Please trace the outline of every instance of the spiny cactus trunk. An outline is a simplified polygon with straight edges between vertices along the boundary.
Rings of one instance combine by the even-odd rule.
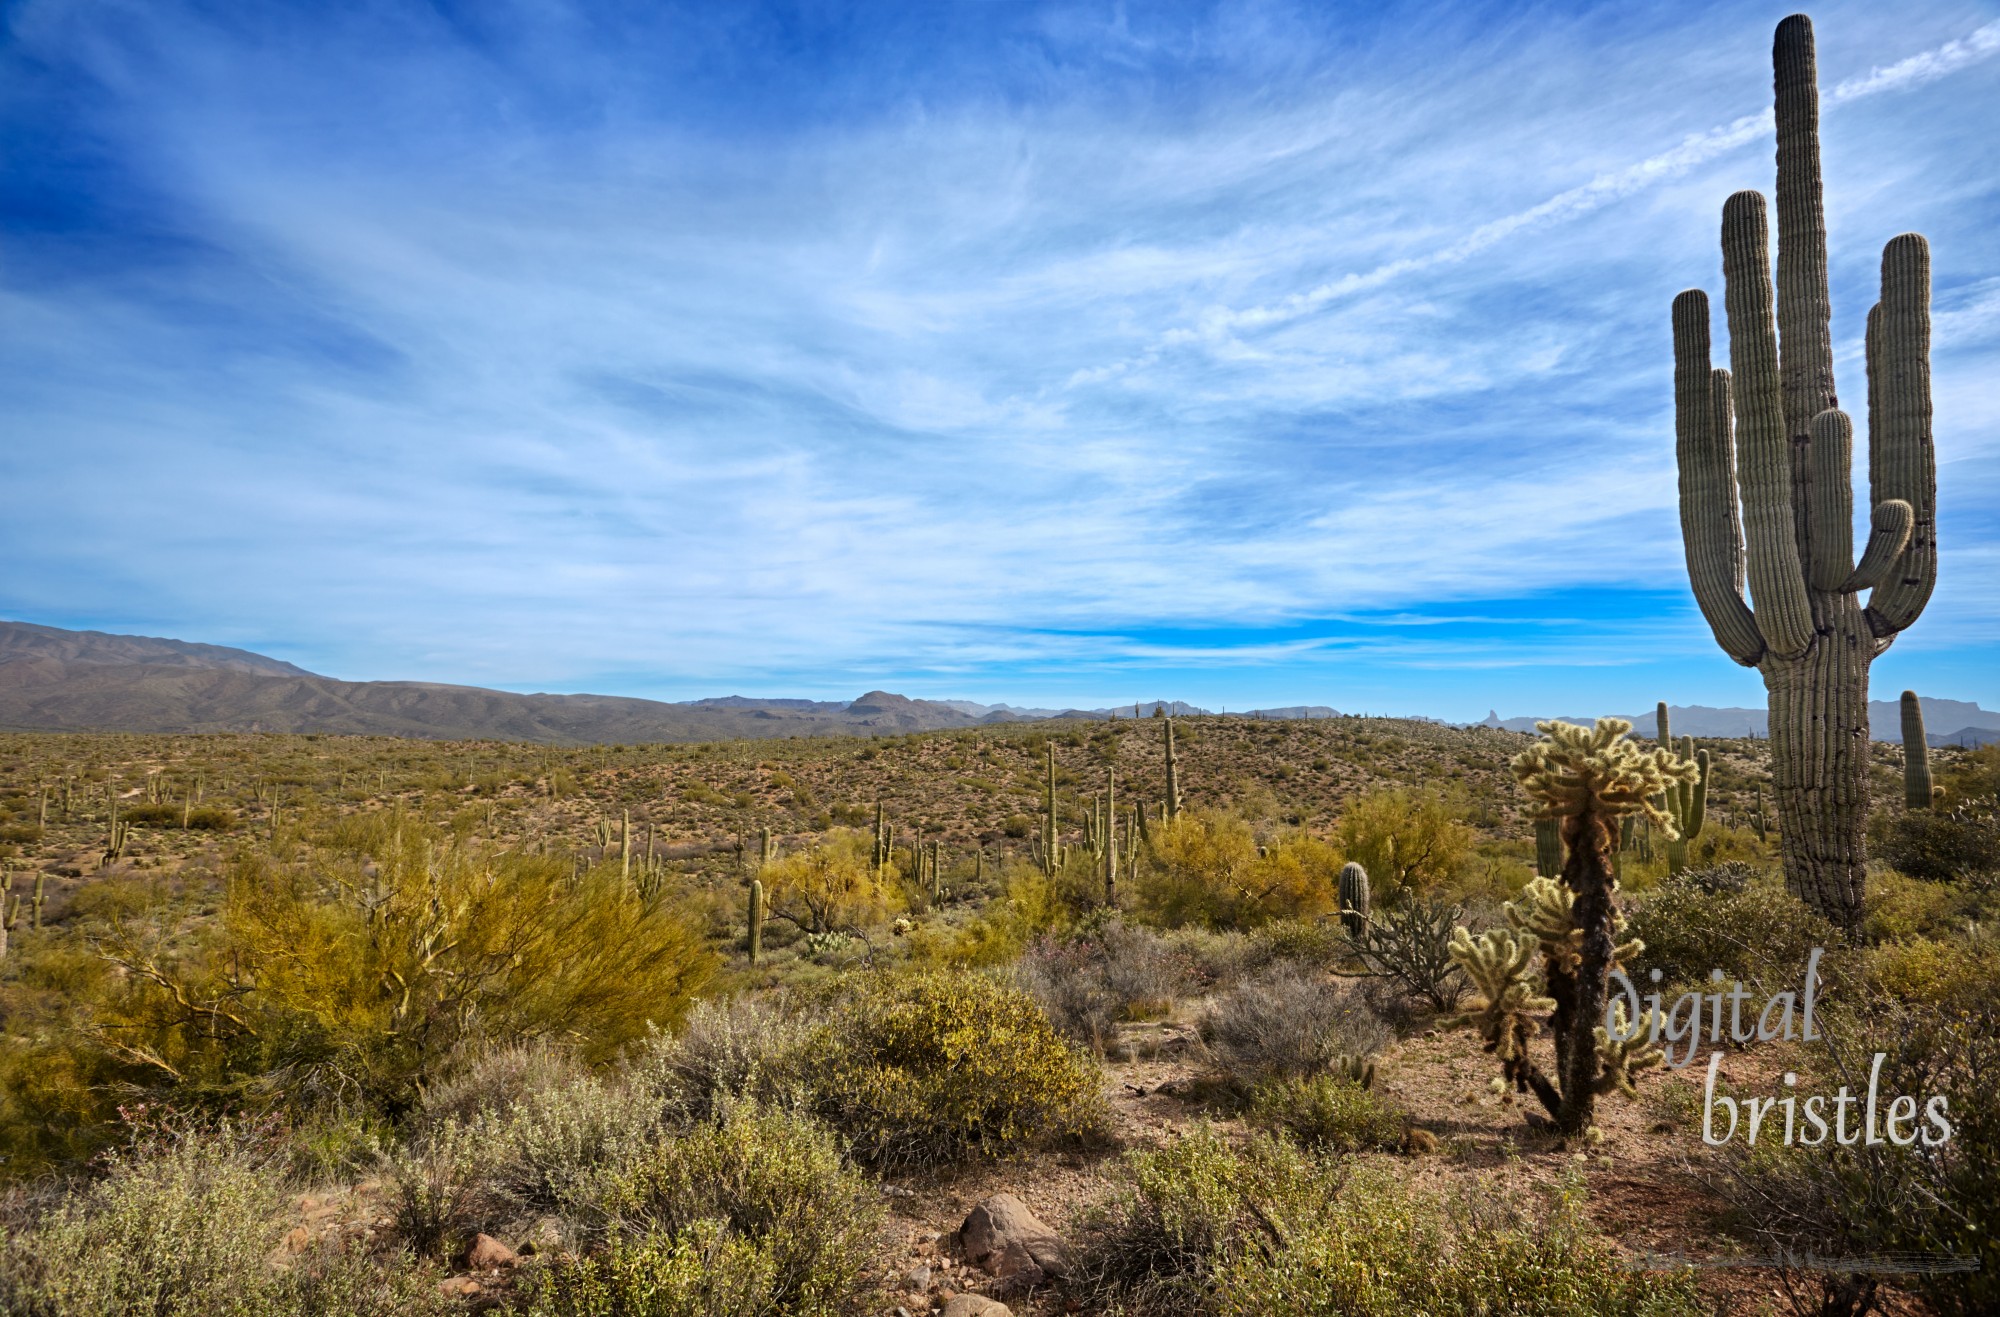
[[[1548,995],[1558,1003],[1553,1017],[1561,1098],[1555,1117],[1559,1129],[1566,1134],[1581,1134],[1593,1124],[1596,1088],[1600,1067],[1593,1031],[1605,1014],[1608,974],[1615,953],[1612,852],[1613,833],[1604,818],[1591,811],[1565,818],[1562,829],[1569,856],[1562,877],[1575,896],[1571,917],[1574,926],[1583,930],[1580,963],[1567,984],[1553,966],[1548,973]]]
[[[1859,919],[1865,884],[1865,827],[1868,804],[1867,660],[1858,656],[1869,652],[1873,642],[1851,595],[1843,608],[1847,624],[1800,660],[1766,665],[1765,674],[1770,703],[1772,776],[1787,887],[1815,911],[1846,928]]]
[[[1922,611],[1936,580],[1935,471],[1929,379],[1929,252],[1920,234],[1898,235],[1882,251],[1881,299],[1868,315],[1866,339],[1871,533],[1857,563],[1853,546],[1852,426],[1834,390],[1813,35],[1809,19],[1796,14],[1780,23],[1774,44],[1778,183],[1777,279],[1773,288],[1764,197],[1739,191],[1724,206],[1722,241],[1731,370],[1711,370],[1708,301],[1699,289],[1675,300],[1676,420],[1682,522],[1692,591],[1719,645],[1737,662],[1761,670],[1769,697],[1773,778],[1787,886],[1822,915],[1851,929],[1858,918],[1864,889],[1868,666]]]

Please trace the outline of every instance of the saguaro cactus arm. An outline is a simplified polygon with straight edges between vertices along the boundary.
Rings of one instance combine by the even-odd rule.
[[[1892,568],[1875,588],[1865,615],[1875,636],[1886,639],[1911,625],[1925,606],[1937,581],[1936,478],[1930,382],[1930,263],[1927,241],[1913,232],[1893,238],[1884,249],[1881,266],[1881,301],[1870,317],[1869,358],[1871,496],[1878,506],[1898,500],[1911,508],[1910,536]]]
[[[1765,653],[1765,643],[1744,597],[1744,553],[1737,489],[1729,372],[1711,369],[1708,296],[1699,289],[1682,292],[1672,305],[1676,374],[1676,424],[1682,530],[1690,580],[1697,603],[1721,648],[1741,665],[1754,666]]]

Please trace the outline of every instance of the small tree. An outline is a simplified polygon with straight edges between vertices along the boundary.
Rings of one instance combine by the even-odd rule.
[[[1376,901],[1397,904],[1407,892],[1427,892],[1456,872],[1472,847],[1472,830],[1454,816],[1447,800],[1433,792],[1412,793],[1398,790],[1376,792],[1352,803],[1342,815],[1334,839],[1342,854],[1367,869]]]
[[[871,863],[871,842],[865,832],[843,828],[816,847],[780,858],[760,870],[770,919],[785,920],[808,934],[839,930],[858,934],[888,918],[902,903],[896,868],[890,864],[878,869]]]
[[[1615,941],[1625,922],[1616,907],[1612,852],[1622,816],[1643,814],[1670,839],[1676,835],[1672,818],[1655,803],[1669,787],[1695,780],[1697,766],[1663,748],[1646,751],[1623,739],[1632,725],[1623,719],[1599,719],[1594,730],[1554,721],[1537,724],[1544,738],[1514,759],[1512,768],[1536,806],[1535,817],[1557,821],[1568,855],[1560,882],[1538,876],[1505,909],[1509,927],[1490,929],[1476,939],[1462,925],[1453,932],[1452,954],[1479,992],[1469,1016],[1503,1064],[1503,1075],[1518,1092],[1532,1092],[1564,1133],[1581,1133],[1593,1123],[1595,1096],[1615,1089],[1632,1094],[1634,1073],[1661,1062],[1661,1052],[1647,1041],[1647,1022],[1605,1015],[1609,971],[1642,951],[1642,943]],[[1556,1058],[1555,1077],[1543,1073],[1528,1046],[1539,1031],[1539,1012],[1552,1012]],[[1535,950],[1543,952],[1540,990],[1530,978]]]

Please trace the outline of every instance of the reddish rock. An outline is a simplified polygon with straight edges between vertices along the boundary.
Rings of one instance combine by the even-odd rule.
[[[972,1209],[959,1229],[959,1245],[965,1257],[990,1275],[1020,1287],[1028,1287],[1065,1274],[1061,1243],[1054,1232],[1030,1212],[1024,1203],[1013,1194],[1003,1193],[992,1196]]]
[[[515,1251],[500,1241],[480,1232],[468,1249],[464,1259],[464,1266],[470,1270],[492,1270],[515,1265],[519,1260]]]

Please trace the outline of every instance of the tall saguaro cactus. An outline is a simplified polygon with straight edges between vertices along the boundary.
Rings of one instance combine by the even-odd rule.
[[[1907,690],[1901,694],[1900,708],[1904,761],[1905,801],[1907,809],[1928,809],[1932,807],[1934,794],[1926,730],[1920,701],[1915,692]]]
[[[1722,243],[1731,370],[1711,369],[1708,298],[1699,288],[1681,293],[1673,305],[1677,450],[1682,524],[1692,591],[1720,646],[1738,663],[1760,669],[1768,691],[1772,767],[1787,885],[1819,913],[1849,927],[1859,917],[1864,885],[1869,665],[1921,612],[1936,582],[1935,471],[1929,377],[1929,253],[1920,234],[1893,237],[1882,252],[1880,300],[1868,314],[1866,340],[1871,534],[1857,564],[1852,551],[1851,420],[1839,408],[1834,386],[1813,36],[1809,18],[1796,14],[1779,24],[1774,44],[1777,140],[1778,272],[1774,297],[1764,197],[1739,191],[1723,207]]]

